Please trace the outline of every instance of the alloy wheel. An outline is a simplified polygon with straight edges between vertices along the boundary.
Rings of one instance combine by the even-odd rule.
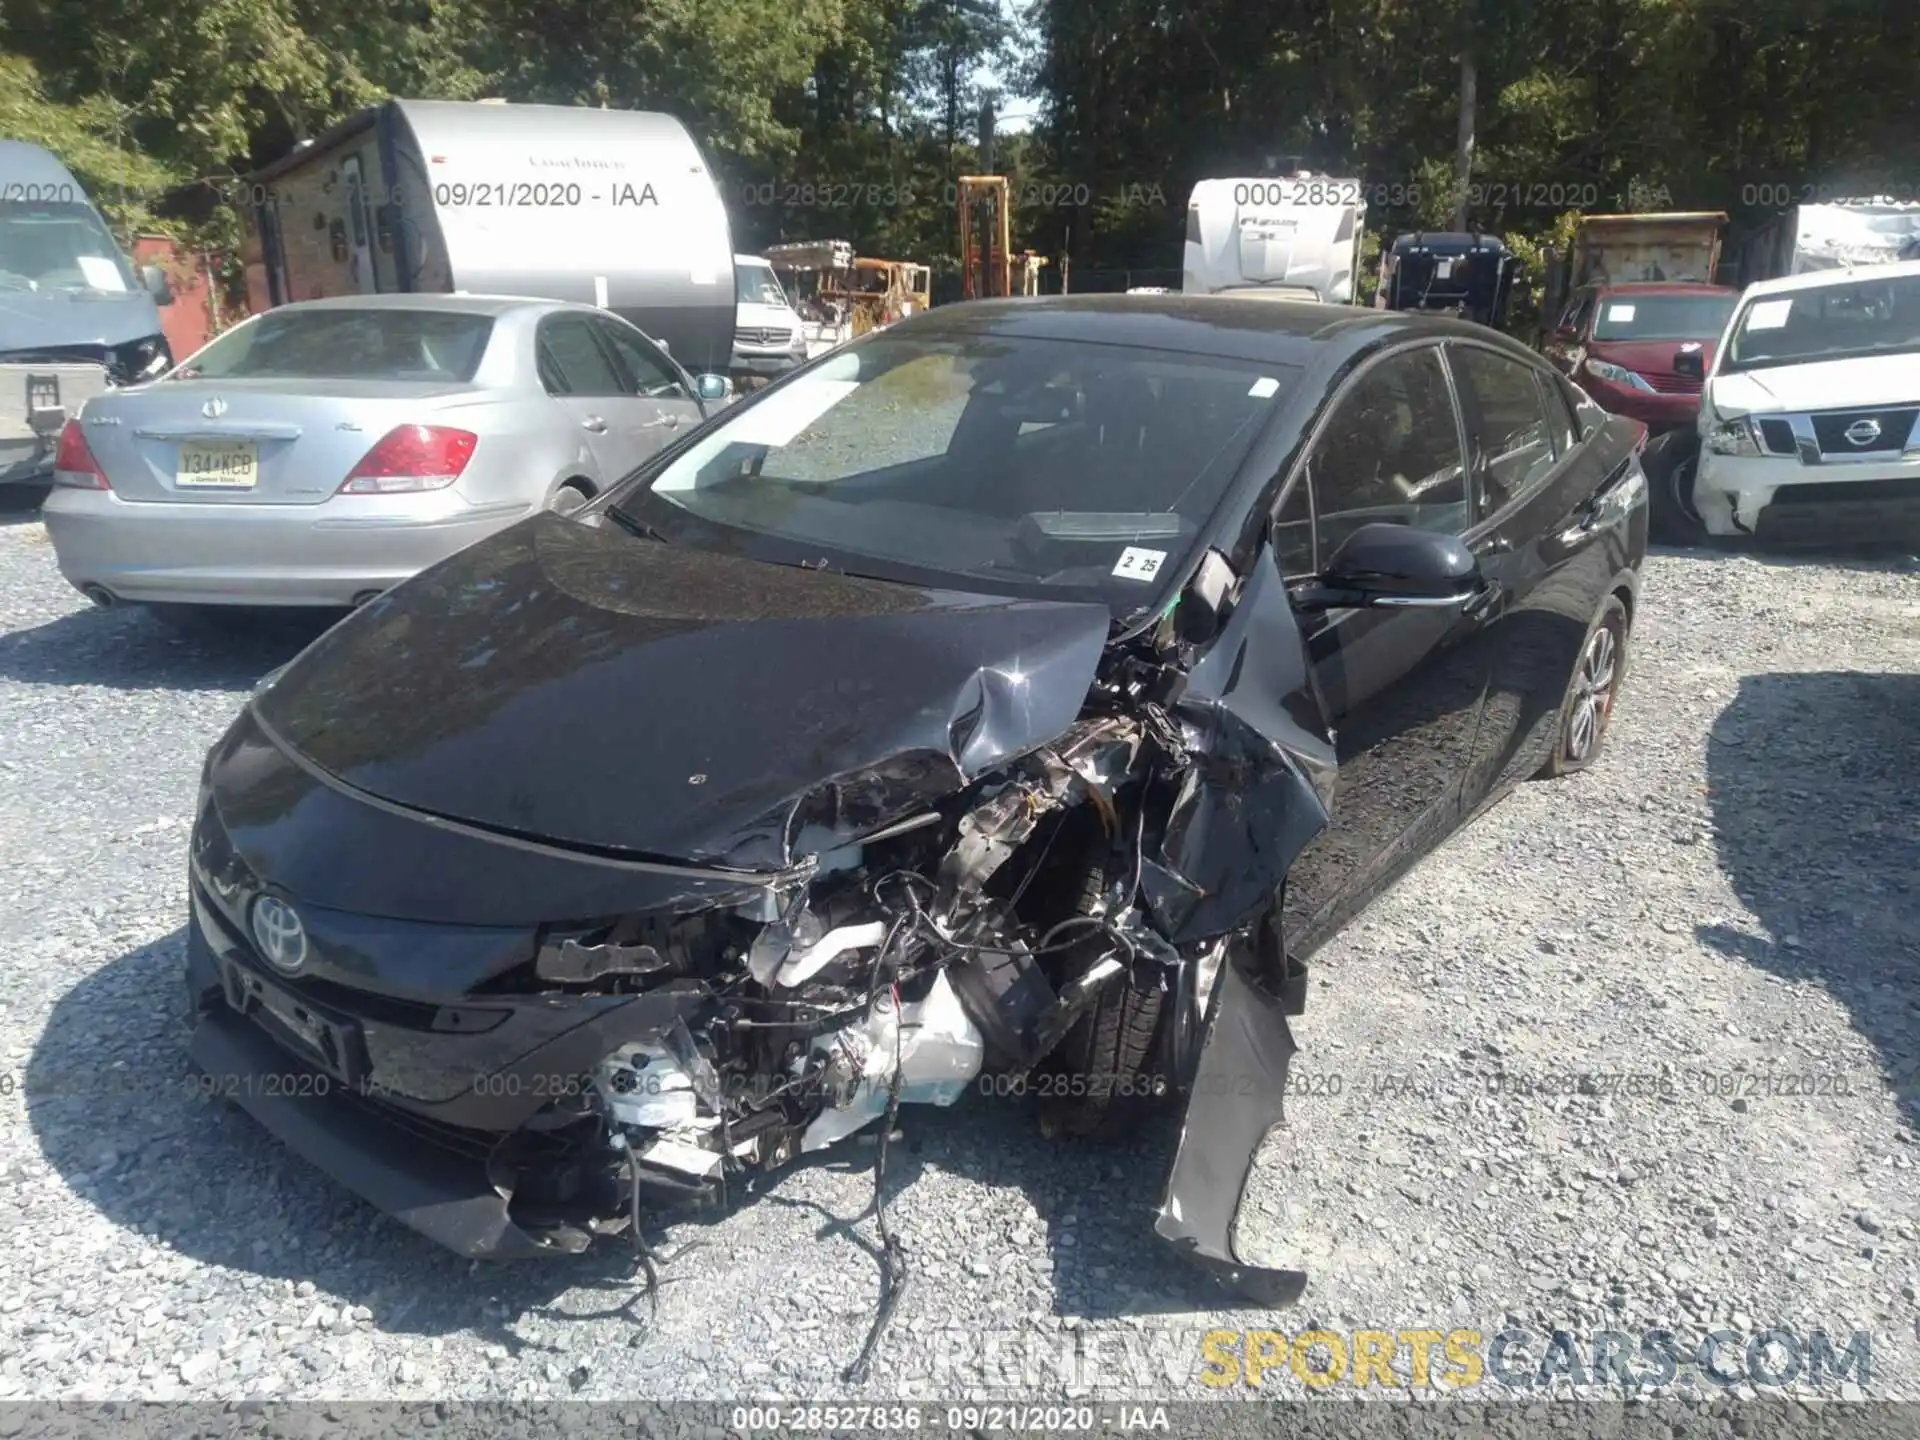
[[[1576,674],[1573,702],[1567,721],[1566,757],[1574,765],[1584,764],[1596,752],[1610,713],[1618,667],[1619,645],[1614,622],[1601,624],[1589,639]]]

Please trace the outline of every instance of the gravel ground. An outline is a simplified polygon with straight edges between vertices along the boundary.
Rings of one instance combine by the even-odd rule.
[[[255,681],[314,632],[295,627],[224,641],[181,638],[141,613],[92,611],[62,584],[37,521],[0,520],[0,1204],[14,1219],[0,1257],[0,1399],[273,1398],[487,1399],[953,1395],[1197,1397],[1307,1392],[1283,1363],[1257,1392],[1199,1384],[1206,1329],[1529,1331],[1521,1367],[1541,1365],[1549,1332],[1672,1330],[1686,1355],[1707,1330],[1871,1333],[1871,1367],[1822,1393],[1920,1396],[1915,1081],[1920,995],[1920,563],[1664,553],[1650,559],[1631,677],[1604,762],[1574,781],[1525,787],[1432,857],[1317,960],[1287,1127],[1263,1151],[1240,1221],[1254,1258],[1307,1266],[1312,1283],[1295,1311],[1230,1311],[1147,1237],[1170,1138],[1160,1129],[1119,1150],[1049,1146],[1018,1104],[972,1096],[952,1111],[910,1111],[889,1165],[890,1214],[914,1276],[865,1387],[842,1384],[878,1294],[870,1150],[856,1146],[799,1169],[730,1218],[666,1231],[667,1280],[651,1313],[621,1253],[518,1268],[476,1268],[434,1250],[288,1155],[242,1115],[199,1098],[185,1075],[180,988],[186,831],[199,763]],[[1681,1392],[1720,1394],[1683,1367]]]

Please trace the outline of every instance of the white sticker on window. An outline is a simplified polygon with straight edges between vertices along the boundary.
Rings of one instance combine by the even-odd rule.
[[[1268,398],[1276,394],[1279,389],[1279,382],[1275,377],[1264,377],[1257,378],[1248,393],[1250,398]]]
[[[1166,557],[1166,552],[1144,548],[1128,547],[1122,553],[1112,571],[1114,577],[1150,582],[1155,577]]]
[[[1745,327],[1748,331],[1781,328],[1786,325],[1792,302],[1790,298],[1782,300],[1759,301],[1753,304],[1749,311]]]
[[[76,263],[87,285],[96,290],[125,292],[127,287],[118,266],[111,259],[97,256],[80,255],[75,257]]]
[[[1633,320],[1635,313],[1635,306],[1631,304],[1613,304],[1608,307],[1607,320],[1613,323],[1629,323]]]

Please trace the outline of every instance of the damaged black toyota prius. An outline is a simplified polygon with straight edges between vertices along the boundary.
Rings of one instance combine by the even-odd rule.
[[[1486,329],[1440,317],[1213,297],[1082,296],[942,308],[858,340],[724,413],[571,516],[539,515],[457,554],[346,618],[262,686],[207,759],[191,850],[193,1062],[291,1148],[432,1240],[476,1258],[575,1253],[680,1204],[736,1199],[796,1158],[997,1077],[1046,1077],[1043,1123],[1062,1136],[1093,1136],[1170,1105],[1185,1114],[1155,1223],[1158,1235],[1234,1289],[1268,1304],[1298,1295],[1304,1276],[1237,1257],[1229,1235],[1253,1155],[1281,1111],[1312,951],[1457,826],[1519,782],[1593,762],[1624,676],[1647,528],[1640,425],[1604,414],[1527,350]]]

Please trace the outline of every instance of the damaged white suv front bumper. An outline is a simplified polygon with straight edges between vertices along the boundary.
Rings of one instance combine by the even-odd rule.
[[[1816,411],[1717,416],[1703,427],[1702,444],[1690,499],[1707,533],[1715,535],[1756,535],[1765,532],[1798,538],[1897,538],[1908,533],[1920,534],[1920,395],[1911,403]]]

